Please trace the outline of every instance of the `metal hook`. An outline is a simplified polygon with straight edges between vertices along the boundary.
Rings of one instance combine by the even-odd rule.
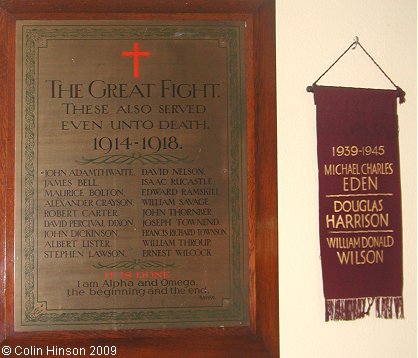
[[[353,45],[354,46],[350,49],[355,50],[357,46],[359,43],[359,37],[357,36],[355,36]]]

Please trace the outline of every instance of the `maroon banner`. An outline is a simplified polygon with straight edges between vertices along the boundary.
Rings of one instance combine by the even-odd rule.
[[[338,87],[314,86],[314,95],[317,112],[317,138],[319,189],[320,244],[325,302],[326,320],[351,320],[366,317],[374,304],[377,317],[388,318],[403,318],[403,303],[401,196],[398,135],[397,104],[397,91]]]

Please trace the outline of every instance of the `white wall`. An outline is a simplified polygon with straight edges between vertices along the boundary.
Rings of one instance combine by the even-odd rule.
[[[330,357],[383,358],[417,358],[416,345],[417,298],[416,233],[416,120],[416,60],[417,56],[416,43],[416,0],[277,0],[278,100],[279,239],[280,339],[282,358],[326,358]],[[315,109],[312,95],[305,90],[348,46],[357,34],[365,47],[394,81],[407,92],[407,102],[399,107],[401,165],[403,204],[404,275],[405,320],[383,320],[372,317],[352,322],[324,322],[324,312],[318,231],[318,214]],[[359,48],[348,53],[347,58],[322,80],[319,84],[392,88],[390,84],[375,68]]]

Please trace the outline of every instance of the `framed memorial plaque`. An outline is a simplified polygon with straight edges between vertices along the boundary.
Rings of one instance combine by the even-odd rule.
[[[278,312],[275,99],[274,62],[274,1],[243,1],[233,5],[192,3],[135,1],[118,8],[104,0],[91,5],[45,1],[35,4],[13,1],[2,3],[1,18],[2,119],[2,202],[4,230],[2,235],[2,293],[2,345],[14,355],[107,355],[129,357],[241,356],[256,357],[278,356]]]

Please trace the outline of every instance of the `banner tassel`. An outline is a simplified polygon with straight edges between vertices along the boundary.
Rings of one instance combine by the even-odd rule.
[[[380,318],[389,319],[395,318],[399,319],[403,319],[404,317],[403,301],[403,297],[377,297],[376,300],[376,308],[375,306],[376,313],[376,317]]]
[[[404,319],[403,298],[401,297],[379,297],[373,298],[342,299],[325,299],[325,321],[349,321],[359,319],[370,315],[370,310],[374,303],[376,315],[377,318],[391,319],[393,318]]]
[[[397,320],[398,319],[404,319],[403,301],[403,297],[395,297],[394,299],[395,311]]]

